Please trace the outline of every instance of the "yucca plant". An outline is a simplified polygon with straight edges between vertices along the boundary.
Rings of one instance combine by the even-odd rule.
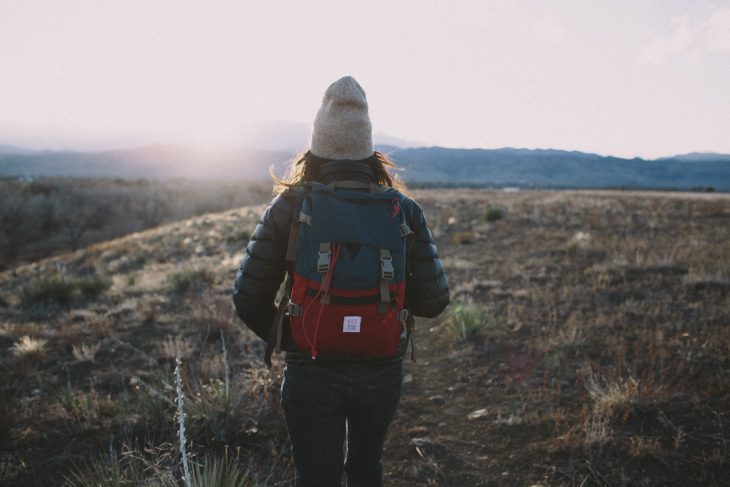
[[[184,479],[186,487],[191,487],[191,480],[186,447],[185,424],[184,396],[181,375],[181,361],[179,353],[176,357],[175,377],[176,381],[176,393],[177,391],[176,401],[178,413],[178,420],[179,428],[178,432],[181,458],[184,472]]]
[[[191,473],[193,487],[239,487],[256,485],[257,483],[253,477],[251,467],[243,468],[238,461],[229,459],[226,457],[208,457],[206,456],[201,463],[193,465]]]
[[[174,463],[176,459],[172,445],[166,444],[159,447],[148,446],[142,449],[135,450],[123,445],[121,455],[114,450],[110,450],[108,456],[102,456],[89,463],[83,468],[73,468],[69,476],[64,477],[70,487],[121,487],[144,486],[167,487],[180,487],[175,475]]]

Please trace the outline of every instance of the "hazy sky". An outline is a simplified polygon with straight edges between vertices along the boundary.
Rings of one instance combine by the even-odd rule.
[[[730,152],[730,1],[675,0],[449,1],[202,1],[0,0],[0,143],[37,147],[109,148],[157,141],[244,145],[250,120],[271,119],[311,123],[328,84],[347,73],[356,77],[367,93],[375,131],[402,138],[450,147],[495,147],[557,148],[626,156],[655,157],[693,151]]]

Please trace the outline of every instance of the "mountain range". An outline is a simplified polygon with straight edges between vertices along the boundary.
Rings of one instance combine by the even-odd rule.
[[[730,192],[730,154],[694,153],[652,160],[629,159],[579,152],[550,149],[466,149],[435,147],[418,147],[404,148],[393,145],[378,145],[378,150],[386,153],[404,170],[400,175],[407,183],[428,186],[465,186],[543,188],[595,188],[710,189]],[[281,151],[270,148],[246,149],[227,149],[177,145],[155,145],[132,149],[95,152],[65,151],[32,151],[16,147],[0,145],[0,177],[31,177],[58,176],[95,178],[100,177],[132,179],[166,179],[175,178],[243,180],[268,178],[270,167],[278,176],[284,173],[287,162],[296,153],[290,148]]]

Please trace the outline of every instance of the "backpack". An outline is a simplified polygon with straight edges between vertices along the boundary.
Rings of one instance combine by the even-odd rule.
[[[408,255],[413,242],[413,234],[407,224],[402,206],[405,196],[394,188],[353,181],[338,181],[327,185],[313,181],[299,188],[304,193],[299,214],[292,223],[287,247],[288,275],[284,297],[280,301],[271,331],[265,361],[270,366],[271,351],[280,352],[284,315],[288,313],[292,339],[298,350],[312,357],[343,360],[388,358],[397,355],[402,341],[409,339],[413,321],[406,308],[405,293]]]

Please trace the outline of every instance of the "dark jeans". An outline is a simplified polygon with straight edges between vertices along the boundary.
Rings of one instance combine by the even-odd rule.
[[[344,465],[348,487],[377,487],[382,485],[382,473],[381,458],[386,432],[397,408],[402,390],[403,366],[402,361],[393,363],[362,366],[326,365],[314,363],[288,363],[284,373],[284,381],[282,385],[282,404],[291,441],[296,475],[296,487],[340,487]]]

